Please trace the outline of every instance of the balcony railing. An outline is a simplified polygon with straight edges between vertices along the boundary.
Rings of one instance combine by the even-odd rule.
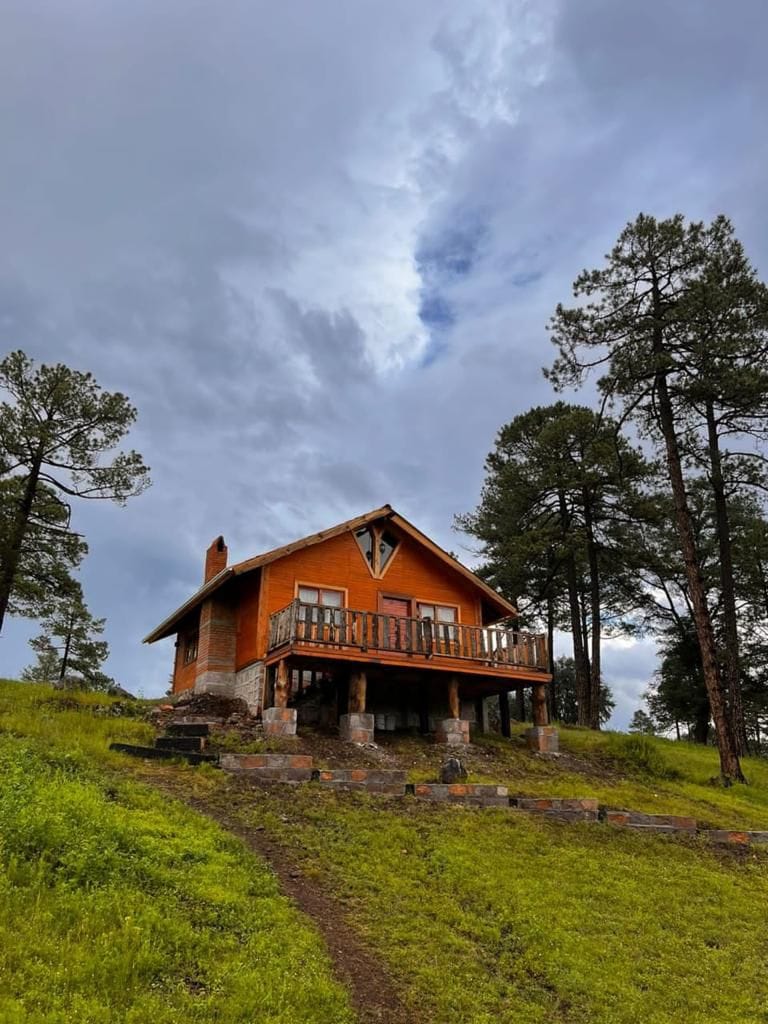
[[[426,658],[451,658],[488,665],[548,671],[548,658],[546,635],[527,633],[518,630],[440,622],[427,618],[406,617],[347,609],[330,608],[297,600],[271,615],[269,622],[269,652],[294,643],[308,646],[422,656]]]

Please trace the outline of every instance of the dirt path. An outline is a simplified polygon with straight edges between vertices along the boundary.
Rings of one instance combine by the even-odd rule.
[[[348,990],[351,1002],[362,1024],[423,1024],[423,1018],[414,1015],[399,999],[394,981],[378,957],[370,951],[346,921],[343,910],[338,901],[302,872],[291,856],[291,851],[277,842],[261,827],[248,828],[224,807],[186,792],[178,780],[162,774],[142,772],[142,777],[153,785],[217,822],[228,831],[242,839],[246,845],[267,862],[277,877],[281,889],[313,922],[323,937],[337,978]],[[233,779],[231,783],[233,805],[239,796],[247,796],[248,783]]]

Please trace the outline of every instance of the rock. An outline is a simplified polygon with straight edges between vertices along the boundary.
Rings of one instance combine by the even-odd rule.
[[[440,780],[442,784],[450,785],[462,780],[466,780],[468,776],[467,772],[461,760],[456,757],[450,757],[442,764],[440,774]]]

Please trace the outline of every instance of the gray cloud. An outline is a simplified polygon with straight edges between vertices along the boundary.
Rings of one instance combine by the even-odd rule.
[[[150,694],[163,691],[170,667],[170,650],[141,648],[139,638],[199,583],[204,547],[221,531],[238,559],[389,500],[446,546],[459,550],[465,541],[451,532],[452,515],[475,505],[482,480],[482,462],[501,423],[550,394],[539,369],[552,358],[543,325],[579,269],[600,259],[625,221],[641,210],[704,216],[729,212],[758,264],[767,271],[764,105],[768,78],[759,48],[768,17],[757,0],[717,6],[587,0],[583,3],[473,2],[273,4],[262,1],[93,4],[0,0],[0,215],[4,244],[0,262],[0,341],[92,370],[103,385],[128,392],[140,411],[132,441],[153,466],[154,488],[126,509],[79,506],[75,520],[92,545],[83,578],[93,610],[108,617],[112,673]],[[606,653],[625,723],[653,667],[653,645]],[[15,623],[2,639],[3,671],[13,674],[28,660],[27,624]]]

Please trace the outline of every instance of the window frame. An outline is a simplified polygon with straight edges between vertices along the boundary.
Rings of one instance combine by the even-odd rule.
[[[294,599],[300,599],[300,589],[305,588],[310,588],[318,591],[319,596],[323,590],[342,594],[342,604],[338,606],[323,605],[322,602],[317,602],[320,607],[331,608],[338,610],[346,609],[348,606],[348,588],[335,585],[322,584],[300,580],[295,581],[294,595]],[[312,604],[313,602],[301,602]]]
[[[184,638],[182,654],[182,662],[184,666],[191,664],[197,660],[199,651],[199,631],[187,634]],[[189,651],[193,651],[192,655]]]
[[[461,625],[461,605],[449,603],[451,602],[438,601],[420,598],[414,599],[414,610],[419,621],[422,621],[425,617],[420,614],[420,606],[425,605],[431,606],[435,611],[434,617],[429,617],[433,627],[449,627],[449,634],[451,642],[457,642],[459,635],[458,625]],[[437,608],[449,608],[454,610],[455,616],[453,622],[445,622],[437,618]]]
[[[383,579],[386,575],[402,547],[403,539],[400,535],[394,532],[385,524],[379,525],[372,522],[351,531],[354,542],[369,572],[374,579]],[[386,532],[390,533],[396,542],[393,550],[383,569],[380,564],[380,557],[379,546],[382,536]],[[372,561],[368,561],[356,536],[366,530],[371,533],[373,542],[372,549]]]
[[[461,605],[448,602],[421,598],[415,598],[414,603],[415,617],[421,619],[425,617],[420,614],[420,606],[425,605],[431,606],[435,611],[435,616],[431,617],[431,621],[436,622],[442,625],[456,625],[461,624]],[[451,622],[445,622],[437,618],[437,608],[452,608],[455,612],[455,619]]]

